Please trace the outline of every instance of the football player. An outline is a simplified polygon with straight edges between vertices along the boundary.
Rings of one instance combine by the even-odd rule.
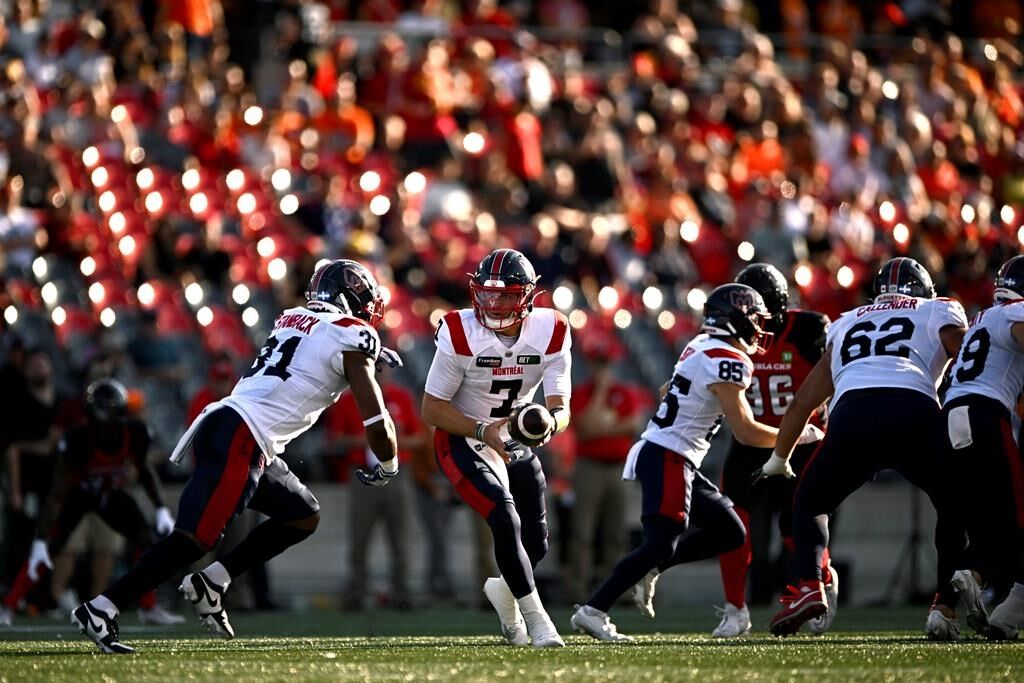
[[[903,257],[886,262],[875,277],[873,303],[848,311],[828,328],[826,351],[795,396],[782,421],[775,450],[762,469],[762,475],[794,476],[789,462],[795,443],[813,411],[831,397],[828,432],[800,476],[794,499],[793,526],[800,581],[782,597],[785,606],[774,618],[769,629],[779,637],[796,633],[804,622],[828,612],[822,577],[822,556],[828,544],[828,516],[844,499],[883,469],[895,469],[929,496],[938,513],[935,542],[938,550],[939,590],[926,623],[926,634],[935,639],[948,638],[955,629],[954,614],[955,594],[948,582],[963,549],[964,533],[957,520],[952,473],[961,470],[948,465],[936,387],[950,359],[956,355],[967,328],[963,307],[952,299],[936,298],[930,274],[915,260]]]
[[[59,554],[85,515],[94,512],[139,552],[152,545],[158,536],[168,535],[174,529],[174,519],[164,504],[156,475],[147,459],[151,440],[147,424],[128,414],[128,391],[115,379],[99,379],[88,385],[85,395],[86,422],[67,431],[57,446],[58,455],[51,490],[43,509],[30,555],[4,600],[0,613],[0,622],[9,624],[11,615],[32,586],[44,573],[43,568],[52,569],[51,553]],[[156,604],[155,590],[140,597],[140,622],[161,625],[184,623],[183,617],[168,612]],[[155,510],[155,534],[130,492],[130,487],[136,481],[140,482]]]
[[[751,384],[754,367],[749,355],[763,353],[769,313],[760,294],[745,284],[727,284],[714,289],[706,300],[702,332],[687,345],[676,364],[672,378],[660,388],[661,404],[627,458],[623,478],[641,481],[643,544],[619,562],[610,576],[571,618],[572,628],[604,641],[627,641],[632,639],[619,633],[606,612],[624,592],[642,580],[648,583],[643,594],[652,596],[654,582],[663,570],[675,565],[713,557],[742,546],[747,532],[731,501],[698,471],[710,447],[710,440],[717,432],[724,416],[739,442],[752,447],[768,448],[775,444],[777,430],[755,420],[745,392]],[[802,439],[809,442],[820,438],[821,431],[809,424]]]
[[[218,543],[227,525],[247,506],[269,517],[220,560],[198,572],[186,575],[179,589],[190,600],[204,626],[227,640],[235,636],[222,601],[231,582],[252,566],[267,561],[312,534],[319,524],[319,503],[280,457],[291,440],[308,430],[347,387],[353,391],[362,417],[368,444],[380,462],[372,472],[357,472],[364,485],[384,485],[397,474],[396,435],[375,377],[375,362],[400,365],[397,353],[381,348],[376,329],[383,317],[383,303],[377,283],[367,268],[352,260],[336,260],[316,269],[306,292],[307,305],[282,311],[259,355],[228,397],[209,405],[191,425],[176,445],[171,460],[178,463],[191,445],[196,465],[179,501],[178,518],[173,533],[149,548],[136,565],[104,592],[73,610],[71,621],[105,653],[125,654],[135,651],[119,639],[117,621],[120,611],[191,563],[198,561]]]
[[[567,318],[553,309],[533,308],[537,279],[532,263],[517,250],[499,249],[484,257],[469,282],[472,308],[449,312],[439,323],[435,337],[437,349],[426,382],[422,414],[425,421],[436,427],[435,446],[439,467],[465,502],[487,521],[493,536],[495,557],[501,576],[487,579],[483,591],[499,615],[504,636],[514,645],[532,644],[536,647],[561,647],[565,645],[542,604],[535,586],[533,570],[549,549],[544,494],[546,483],[540,462],[531,450],[510,439],[506,424],[513,409],[528,402],[542,383],[549,416],[546,439],[569,426],[571,343]]]
[[[990,627],[982,597],[981,582],[1011,583],[1017,576],[1021,560],[1021,539],[1024,532],[1024,466],[1014,435],[1015,409],[1024,378],[1024,256],[1016,256],[1002,265],[995,279],[994,305],[974,316],[951,371],[943,411],[952,457],[971,466],[960,469],[967,499],[976,503],[964,507],[971,550],[971,567],[956,570],[951,579],[967,609],[967,621],[976,632],[1001,639],[1016,635],[1016,622],[1007,618],[1024,595],[1024,586],[1016,585],[1004,606],[995,609]]]
[[[821,313],[788,308],[788,284],[784,275],[774,266],[764,263],[753,263],[739,272],[735,281],[750,286],[761,294],[770,315],[765,327],[774,336],[765,353],[754,358],[754,370],[747,397],[755,419],[777,428],[796,390],[822,355],[829,319]],[[755,502],[765,491],[765,484],[754,486],[752,476],[771,453],[769,449],[746,446],[733,437],[724,465],[721,479],[722,493],[731,500],[747,531],[746,541],[738,548],[718,557],[726,601],[721,621],[713,632],[713,637],[736,637],[748,633],[752,627],[745,599],[747,575],[751,559],[750,512]],[[822,562],[829,612],[810,623],[811,630],[817,633],[825,632],[834,617],[838,596],[838,574],[828,561],[827,550]],[[779,493],[779,530],[786,548],[792,551],[792,497],[796,486],[793,480],[783,479]],[[800,472],[815,448],[814,443],[797,447],[793,457],[793,470]],[[653,617],[652,597],[639,589],[637,599],[642,612]],[[811,423],[823,427],[823,411],[816,411]],[[643,582],[637,586],[641,589],[649,583]]]

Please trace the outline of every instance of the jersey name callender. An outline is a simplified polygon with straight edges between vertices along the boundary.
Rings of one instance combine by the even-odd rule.
[[[786,311],[785,321],[781,330],[764,354],[753,357],[754,368],[752,381],[746,393],[753,415],[763,424],[778,427],[786,410],[810,371],[822,355],[824,338],[829,322],[827,316],[815,312],[792,309]],[[817,411],[812,417],[812,422],[821,426],[823,411]]]
[[[978,313],[971,322],[951,372],[951,383],[946,396],[946,402],[966,395],[975,394],[996,398],[1006,407],[1012,417],[1015,413],[1016,402],[1024,382],[1024,354],[1013,337],[1011,329],[1014,324],[1024,321],[1024,300],[1017,300],[994,306]]]
[[[537,308],[524,319],[518,339],[511,347],[506,347],[495,332],[484,327],[476,320],[473,310],[467,309],[449,312],[440,322],[435,337],[437,349],[426,383],[425,392],[450,402],[459,412],[474,420],[489,423],[508,416],[514,407],[531,401],[539,386],[543,384],[545,396],[558,395],[570,397],[571,342],[568,324],[564,315],[552,309]]]
[[[267,456],[273,457],[282,453],[289,442],[310,428],[325,409],[335,402],[348,386],[344,373],[343,353],[347,351],[364,353],[375,361],[380,353],[380,341],[375,329],[362,320],[346,315],[298,307],[286,310],[276,319],[274,327],[251,367],[235,386],[231,394],[220,402],[240,413]]]
[[[693,339],[685,348],[676,365],[666,394],[642,435],[642,439],[683,455],[699,468],[710,447],[710,441],[720,427],[723,415],[718,398],[709,388],[712,384],[733,383],[746,390],[751,383],[753,364],[746,354],[724,341],[701,334]],[[626,478],[631,478],[627,463]]]
[[[936,399],[936,388],[948,359],[939,334],[941,329],[948,326],[965,327],[967,323],[965,312],[958,302],[946,298],[931,299],[903,297],[893,300],[859,307],[844,314],[830,326],[827,336],[834,387],[832,407],[847,390],[871,388],[904,388],[918,391]]]

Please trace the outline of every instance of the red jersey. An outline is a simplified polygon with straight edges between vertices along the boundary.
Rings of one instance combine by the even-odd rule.
[[[412,456],[411,452],[402,448],[403,441],[402,436],[408,436],[420,433],[423,428],[412,393],[401,385],[393,383],[386,383],[381,387],[385,405],[394,423],[398,437],[399,449],[398,453],[400,462],[408,462]],[[337,402],[324,416],[326,428],[331,432],[351,436],[363,434],[364,430],[361,417],[352,391],[346,391]],[[351,453],[354,465],[358,467],[366,467],[368,463],[365,453],[356,450]]]
[[[124,488],[134,482],[138,469],[145,463],[151,440],[147,426],[139,419],[131,418],[120,425],[98,425],[86,423],[68,430],[58,446],[58,456],[63,459],[71,473],[73,485],[95,494],[100,494],[111,490]]]
[[[576,449],[577,458],[605,462],[625,462],[627,453],[637,439],[633,433],[624,435],[600,437],[587,440],[577,438]],[[622,420],[627,420],[644,411],[646,406],[639,389],[627,384],[614,382],[606,394],[605,407]],[[593,383],[589,382],[573,390],[570,406],[572,415],[581,415],[591,402],[594,389]]]
[[[778,427],[796,392],[814,366],[823,355],[825,335],[830,319],[821,313],[792,309],[787,311],[782,330],[777,334],[764,355],[751,356],[754,366],[752,382],[746,393],[754,415],[759,422],[771,426]],[[823,414],[817,411],[812,418],[812,423],[821,426]]]

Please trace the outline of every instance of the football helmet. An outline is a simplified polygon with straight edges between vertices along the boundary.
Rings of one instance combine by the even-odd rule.
[[[773,328],[779,329],[784,325],[788,302],[788,283],[785,277],[775,266],[765,263],[754,263],[745,267],[737,274],[735,282],[746,285],[754,289],[761,295],[772,318],[771,322]]]
[[[306,292],[307,303],[330,306],[340,312],[366,321],[374,327],[379,327],[383,318],[384,304],[379,285],[374,277],[366,267],[355,261],[347,259],[339,259],[326,264],[317,269],[311,279]]]
[[[702,331],[714,337],[732,338],[738,341],[747,353],[763,353],[773,335],[764,329],[771,317],[762,297],[754,288],[744,284],[732,283],[719,286],[709,294],[704,307],[704,319]]]
[[[87,413],[91,418],[100,422],[113,422],[125,418],[128,412],[128,392],[124,385],[116,379],[104,378],[92,382],[87,388],[85,394],[85,405]]]
[[[470,275],[470,295],[476,319],[486,328],[497,331],[507,329],[521,322],[533,309],[533,300],[537,293],[536,286],[538,278],[530,261],[519,251],[503,248],[491,252],[479,264],[474,274]]]
[[[876,300],[880,297],[888,297],[893,295],[926,298],[930,299],[936,296],[935,288],[931,277],[924,267],[915,260],[907,257],[897,257],[885,263],[874,278],[873,289]]]
[[[1004,263],[1000,268],[995,279],[994,303],[998,303],[1024,298],[1024,256],[1015,256]]]

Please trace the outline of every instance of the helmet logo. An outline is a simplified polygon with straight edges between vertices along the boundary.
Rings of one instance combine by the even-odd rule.
[[[355,293],[360,293],[368,289],[367,283],[360,273],[358,271],[351,269],[346,269],[343,273],[346,285]]]
[[[485,287],[496,287],[503,288],[506,286],[504,280],[490,279],[484,282],[483,285]]]
[[[729,292],[729,300],[732,305],[745,313],[752,309],[758,308],[755,298],[750,291],[737,289]]]

